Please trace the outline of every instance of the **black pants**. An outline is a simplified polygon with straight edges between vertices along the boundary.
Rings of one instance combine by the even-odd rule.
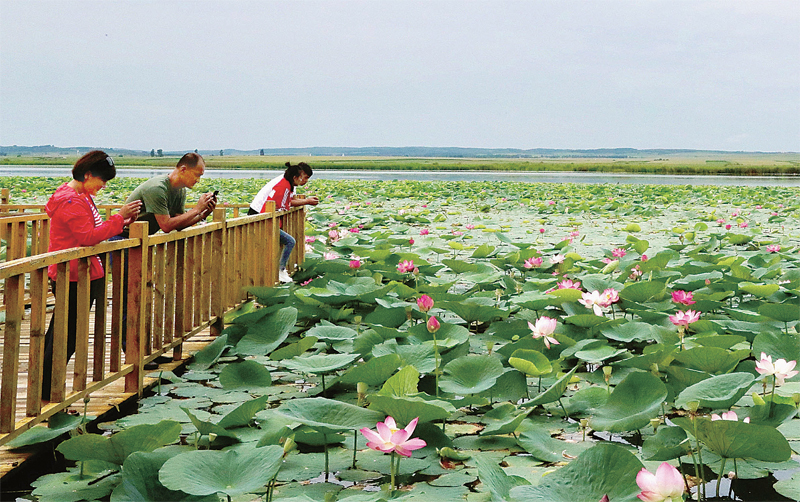
[[[67,363],[75,352],[77,334],[78,286],[78,282],[70,282],[69,287],[69,295],[67,329]],[[45,341],[42,380],[42,399],[46,400],[50,399],[52,369],[54,342],[54,334],[55,314],[52,318],[45,336]],[[104,279],[100,278],[90,282],[90,309],[94,305],[96,300],[105,294],[104,287]],[[52,289],[55,295],[57,290],[55,281],[51,281]]]

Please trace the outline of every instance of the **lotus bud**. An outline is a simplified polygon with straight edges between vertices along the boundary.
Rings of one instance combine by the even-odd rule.
[[[413,275],[415,276],[419,276],[420,272],[418,267],[415,267],[412,272]]]
[[[698,409],[700,404],[699,401],[691,401],[687,403],[688,410],[692,413],[696,413]]]
[[[284,450],[283,456],[285,457],[292,451],[296,449],[297,449],[297,445],[295,441],[292,437],[288,437],[287,439],[286,437],[283,447],[283,452]]]
[[[800,393],[793,393],[792,397],[793,401],[794,402],[796,407],[800,407]]]
[[[754,402],[755,405],[760,405],[762,406],[766,404],[765,400],[756,392],[752,392],[752,398]]]
[[[580,425],[582,429],[586,429],[588,426],[588,420],[587,418],[584,418],[580,419]]]
[[[727,478],[731,480],[736,479],[737,479],[736,473],[733,471],[731,471],[727,474]]]
[[[212,432],[208,434],[209,440],[209,442],[213,442],[218,436],[217,434]]]
[[[608,384],[613,370],[614,369],[610,366],[603,366],[602,371],[603,369],[604,379],[607,384]]]
[[[353,321],[356,324],[361,324],[362,320],[362,316],[358,315],[359,316],[354,316]]]
[[[489,354],[491,355],[492,351],[493,351],[493,347],[495,344],[495,342],[491,341],[487,341],[486,343],[486,347]]]
[[[440,324],[436,317],[430,317],[427,322],[427,329],[430,333],[434,333],[438,331],[440,328]]]
[[[359,406],[364,399],[365,399],[368,388],[368,387],[367,383],[363,382],[358,382],[357,385],[357,391]]]
[[[650,419],[650,425],[653,427],[654,433],[657,432],[658,428],[659,427],[661,423],[661,419],[659,418],[652,418],[654,419]]]
[[[434,300],[430,296],[426,295],[422,295],[417,301],[417,305],[422,312],[428,312],[432,308],[434,304]]]

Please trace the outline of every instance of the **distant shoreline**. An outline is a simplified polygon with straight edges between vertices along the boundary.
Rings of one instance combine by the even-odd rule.
[[[696,157],[610,159],[606,158],[570,158],[566,159],[534,158],[443,158],[369,157],[324,157],[304,156],[300,157],[254,156],[205,156],[207,169],[283,170],[285,162],[307,162],[315,169],[327,170],[414,171],[481,171],[504,172],[570,172],[631,173],[677,175],[686,174],[709,175],[767,176],[800,175],[800,154],[778,154],[734,153],[729,155],[718,154]],[[77,158],[73,156],[12,156],[0,157],[0,166],[71,166]],[[178,160],[177,156],[163,157],[113,155],[119,168],[140,169],[173,167]]]

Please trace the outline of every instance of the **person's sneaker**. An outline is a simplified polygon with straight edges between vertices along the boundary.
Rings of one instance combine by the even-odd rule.
[[[293,280],[286,269],[282,269],[279,273],[279,279],[281,283],[291,283],[294,281]]]

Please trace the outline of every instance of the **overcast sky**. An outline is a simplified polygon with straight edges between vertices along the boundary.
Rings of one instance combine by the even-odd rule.
[[[436,146],[536,148],[673,148],[800,152],[800,4],[799,0],[652,1],[648,0],[412,1],[324,1],[2,0],[0,7],[0,144],[78,146],[173,150],[329,146]]]

